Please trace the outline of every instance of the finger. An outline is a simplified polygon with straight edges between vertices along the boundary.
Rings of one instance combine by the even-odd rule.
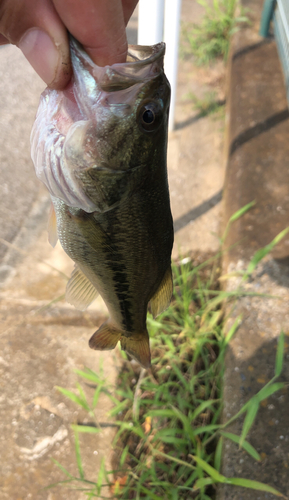
[[[0,34],[1,32],[0,44],[9,42],[18,46],[40,77],[52,88],[62,88],[66,86],[70,79],[71,75],[71,69],[67,31],[56,11],[51,0],[2,0],[0,4]]]
[[[10,43],[8,39],[4,36],[0,34],[0,45],[2,45],[9,44]]]
[[[124,17],[125,25],[127,25],[130,18],[132,14],[135,9],[138,2],[138,0],[122,0],[123,12]]]
[[[127,42],[125,28],[125,23],[122,0],[81,0],[53,0],[56,10],[63,21],[67,28],[72,34],[84,47],[94,62],[100,66],[109,65],[119,62],[125,62],[127,53]],[[131,6],[126,12],[126,18],[131,8]]]

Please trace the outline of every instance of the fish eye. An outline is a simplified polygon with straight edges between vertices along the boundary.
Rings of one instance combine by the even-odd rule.
[[[146,103],[141,105],[138,111],[138,122],[140,127],[142,131],[151,132],[155,131],[160,125],[162,121],[163,113],[161,107],[158,102],[154,101],[150,101]]]
[[[153,111],[150,109],[146,109],[143,113],[142,118],[143,122],[147,124],[151,124],[153,123],[155,119],[155,115]]]

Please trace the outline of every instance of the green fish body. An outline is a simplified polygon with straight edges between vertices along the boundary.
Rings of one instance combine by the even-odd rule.
[[[37,174],[50,191],[54,209],[50,222],[50,240],[54,245],[58,237],[64,250],[75,263],[75,268],[67,285],[66,299],[82,311],[100,294],[108,308],[109,318],[94,334],[88,343],[92,349],[113,349],[119,340],[124,350],[146,368],[150,366],[150,353],[146,319],[148,303],[155,317],[169,305],[172,293],[171,254],[173,242],[173,226],[170,206],[166,166],[167,132],[170,88],[163,71],[164,43],[152,47],[130,46],[127,62],[103,68],[97,67],[76,41],[71,38],[71,53],[74,72],[73,83],[64,92],[46,90],[42,95],[39,109],[32,132],[32,156]],[[57,237],[54,233],[53,214],[56,218]]]

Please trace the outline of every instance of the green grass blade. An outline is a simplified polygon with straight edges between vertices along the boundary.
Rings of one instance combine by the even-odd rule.
[[[75,368],[74,372],[83,378],[91,381],[95,383],[95,384],[99,384],[101,381],[99,375],[91,370],[89,371],[84,371],[76,369]]]
[[[74,435],[75,441],[75,450],[77,465],[79,473],[81,479],[84,479],[85,477],[82,462],[80,450],[79,436],[77,431]]]
[[[120,467],[123,467],[124,464],[128,453],[129,451],[129,445],[126,445],[122,452],[121,457],[119,463],[120,463]]]
[[[95,390],[93,397],[92,408],[95,409],[98,403],[100,395],[103,387],[101,383]]]
[[[54,299],[52,300],[48,303],[42,306],[35,310],[35,314],[38,314],[49,308],[49,307],[55,303],[56,303],[64,299],[65,299],[65,294],[61,294],[63,295],[60,295]]]
[[[90,411],[90,408],[86,398],[86,396],[82,387],[78,382],[76,385],[79,392],[80,398],[82,400],[83,404],[87,410],[88,411]]]
[[[285,335],[283,330],[282,330],[279,337],[278,342],[276,355],[275,370],[275,376],[278,377],[280,376],[283,368],[284,351],[285,341]]]
[[[171,367],[174,372],[175,372],[179,379],[179,382],[182,382],[185,388],[189,389],[189,384],[188,380],[186,380],[184,376],[176,364],[174,362]]]
[[[82,398],[78,396],[74,393],[73,392],[58,386],[55,386],[57,390],[67,397],[72,401],[75,403],[76,403],[86,410],[88,411],[90,410],[86,402],[81,399]]]
[[[274,383],[270,383],[270,382],[258,392],[256,396],[255,396],[259,403],[265,399],[266,399],[276,392],[283,388],[285,385],[286,384],[282,382]]]
[[[245,273],[244,278],[247,278],[254,270],[260,261],[281,241],[288,232],[289,231],[289,227],[288,227],[282,231],[267,245],[261,249],[258,250],[254,255],[249,264]]]
[[[150,499],[155,500],[163,500],[163,497],[158,496],[153,493],[152,492],[152,491],[143,486],[140,487],[140,488],[142,492],[143,492],[148,494]]]
[[[234,213],[230,218],[228,222],[223,235],[221,239],[221,242],[224,243],[227,237],[231,224],[237,220],[241,217],[257,203],[254,201],[252,201]]]
[[[240,486],[245,488],[249,488],[255,490],[267,492],[282,498],[286,499],[288,497],[286,497],[281,493],[274,488],[270,486],[260,482],[252,480],[240,478],[226,478],[226,484],[232,484],[230,485]]]
[[[195,491],[199,489],[204,488],[207,486],[214,484],[216,481],[211,477],[207,477],[203,478],[198,478],[193,487],[193,491]]]
[[[179,409],[174,406],[172,406],[175,416],[182,422],[184,429],[186,432],[188,436],[193,442],[195,441],[195,437],[193,428],[192,428],[190,419],[180,411],[179,410]]]
[[[230,217],[229,222],[233,222],[237,220],[241,217],[248,211],[256,204],[256,201],[254,200],[250,202],[237,211]]]
[[[243,447],[245,439],[249,431],[255,420],[259,407],[259,402],[256,397],[252,398],[245,417],[241,435],[239,443],[239,447]]]
[[[51,484],[43,488],[43,490],[46,490],[54,488],[58,486],[67,486],[75,480],[73,479],[69,479],[67,480],[59,481]]]
[[[70,472],[66,470],[56,459],[52,458],[51,459],[60,470],[68,477],[72,480],[74,479],[74,476],[69,473]]]
[[[159,417],[167,418],[171,418],[175,417],[175,413],[174,410],[170,409],[163,409],[159,410],[151,410],[144,416]]]
[[[257,461],[261,461],[261,458],[259,454],[251,444],[246,441],[244,441],[242,445],[243,449],[249,454]],[[235,434],[222,431],[221,432],[222,436],[223,436],[227,438],[240,445],[241,446],[240,442],[241,442],[240,436],[239,436]]]
[[[214,464],[215,469],[216,469],[219,473],[221,469],[221,465],[223,446],[223,437],[221,436],[218,441],[218,443],[215,451]]]
[[[81,425],[71,424],[71,426],[70,426],[75,432],[88,433],[96,434],[102,431],[101,430],[101,429],[97,427],[87,425]]]
[[[130,403],[130,399],[126,399],[120,402],[118,400],[116,405],[106,414],[112,417],[118,414],[124,410],[128,405]]]
[[[242,321],[242,315],[239,315],[236,319],[226,335],[225,336],[224,341],[225,345],[228,345],[232,338],[236,332]]]
[[[219,402],[219,400],[209,400],[207,401],[203,401],[193,412],[191,416],[192,421],[196,419],[198,415],[199,415],[204,412],[207,408],[209,408]]]
[[[248,410],[248,409],[252,404],[253,400],[255,400],[259,403],[265,399],[266,399],[271,395],[281,389],[285,386],[285,383],[272,383],[272,381],[270,381],[260,391],[244,404],[244,406],[232,417],[226,422],[219,427],[224,428],[231,424],[231,423],[239,418],[242,414]]]
[[[105,458],[103,458],[101,462],[101,463],[98,475],[97,482],[97,491],[98,495],[100,495],[102,487],[103,481],[105,474]]]
[[[210,425],[198,427],[199,428],[194,429],[194,432],[195,436],[201,434],[209,432],[210,433],[214,431],[215,431],[221,427],[221,425],[219,424],[210,424]]]
[[[202,459],[199,457],[192,455],[188,455],[193,458],[197,463],[210,477],[214,479],[215,482],[225,483],[226,478],[215,469]]]

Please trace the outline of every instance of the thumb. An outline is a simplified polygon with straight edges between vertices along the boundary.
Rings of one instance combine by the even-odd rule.
[[[67,30],[61,21],[51,1],[47,0],[2,0],[0,6],[0,44],[7,41],[18,46],[34,69],[49,87],[60,89],[65,87],[69,81],[71,76],[71,68]]]

